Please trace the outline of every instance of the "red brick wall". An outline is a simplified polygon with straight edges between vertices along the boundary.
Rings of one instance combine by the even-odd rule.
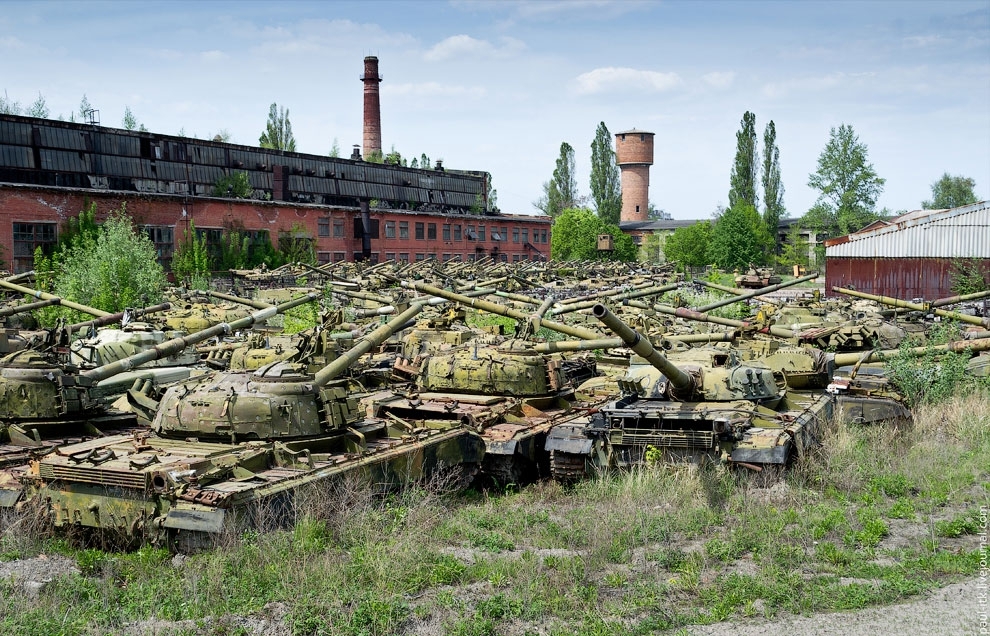
[[[650,166],[639,164],[637,165],[626,165],[621,167],[622,208],[620,217],[621,221],[646,221],[648,217],[649,195],[649,170]]]
[[[354,218],[359,216],[358,209],[294,203],[230,200],[174,195],[161,195],[0,184],[0,239],[3,267],[10,268],[13,251],[13,223],[18,222],[56,222],[60,225],[91,202],[96,204],[98,221],[125,203],[128,212],[137,224],[172,226],[176,242],[180,242],[190,220],[199,228],[221,228],[237,222],[248,230],[267,230],[274,241],[280,231],[288,231],[299,223],[315,238],[317,252],[344,254],[347,261],[353,260],[355,252],[361,252],[361,239],[354,237]],[[372,250],[383,261],[387,254],[408,253],[411,261],[419,254],[433,254],[439,260],[446,254],[458,254],[465,260],[469,254],[490,255],[495,246],[512,261],[515,255],[522,261],[538,257],[549,258],[550,221],[549,217],[447,215],[431,213],[372,210],[372,218],[379,220],[379,239],[372,239]],[[437,224],[437,240],[415,240],[415,222]],[[466,225],[486,226],[486,242],[465,239]],[[451,240],[443,241],[443,224],[461,225],[461,241],[454,240],[452,227]],[[491,238],[492,227],[508,228],[508,241],[493,242]],[[330,217],[330,236],[319,236],[318,218]],[[333,237],[333,219],[344,220],[344,238]],[[385,237],[386,221],[395,221],[397,234],[394,239]],[[409,222],[409,239],[399,238],[399,221]],[[547,242],[533,240],[534,231],[547,234]],[[528,230],[530,248],[522,240],[522,229]],[[513,241],[513,227],[520,230],[519,242]]]

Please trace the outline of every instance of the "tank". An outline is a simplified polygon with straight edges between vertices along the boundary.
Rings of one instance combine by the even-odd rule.
[[[136,368],[141,364],[177,353],[198,340],[208,338],[232,328],[239,328],[266,318],[284,308],[273,308],[247,317],[241,321],[170,341],[130,357],[86,371],[80,371],[77,367],[58,364],[53,355],[34,350],[20,351],[0,359],[0,413],[5,414],[0,423],[0,467],[22,466],[30,457],[44,454],[59,446],[116,432],[136,430],[141,427],[134,413],[111,410],[106,407],[106,383],[125,381],[129,387],[139,380],[150,385],[163,377],[154,372],[162,370]],[[287,304],[285,308],[310,300],[306,298]],[[0,495],[0,500],[13,494]]]
[[[126,543],[165,544],[182,551],[209,547],[224,531],[265,527],[267,520],[287,525],[295,518],[297,496],[326,490],[330,482],[359,471],[384,487],[403,485],[448,471],[457,471],[462,479],[470,478],[483,458],[484,444],[478,435],[457,422],[431,427],[416,427],[369,416],[360,405],[351,383],[337,379],[355,360],[401,328],[421,310],[418,304],[385,323],[314,375],[295,363],[277,362],[252,372],[215,372],[168,387],[159,398],[136,390],[138,398],[154,403],[151,430],[138,434],[112,436],[56,449],[32,462],[20,479],[25,507],[32,507],[57,528],[78,527],[111,531]]]
[[[594,468],[627,467],[643,463],[648,456],[708,456],[717,460],[760,470],[765,466],[784,466],[795,456],[816,443],[823,422],[832,415],[834,400],[824,392],[804,394],[788,391],[783,374],[758,361],[742,361],[734,350],[707,346],[670,354],[669,360],[643,336],[621,321],[605,305],[596,305],[592,313],[638,355],[642,363],[632,364],[626,376],[619,380],[621,396],[605,405],[586,421],[553,427],[545,445],[551,456],[551,472],[556,479],[569,480],[578,479]]]
[[[774,272],[772,267],[750,267],[745,274],[736,275],[734,278],[734,284],[739,288],[758,289],[778,284],[782,281],[781,277]]]

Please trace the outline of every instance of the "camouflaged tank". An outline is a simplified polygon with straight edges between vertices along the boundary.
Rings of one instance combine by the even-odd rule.
[[[767,267],[750,267],[745,274],[739,274],[734,277],[734,284],[739,288],[744,288],[757,289],[781,283],[781,277],[774,272],[773,268]]]
[[[111,531],[130,542],[165,543],[182,550],[209,546],[220,532],[248,527],[264,528],[266,521],[293,522],[298,494],[326,491],[331,481],[359,472],[384,485],[401,485],[454,469],[469,477],[481,461],[485,446],[479,437],[456,421],[420,427],[369,417],[356,399],[351,382],[335,380],[350,364],[408,322],[421,308],[417,304],[357,342],[354,347],[312,376],[301,365],[279,362],[252,372],[215,372],[169,387],[159,399],[136,389],[132,398],[153,412],[150,432],[112,436],[59,448],[33,461],[19,479],[25,503],[58,528],[78,527]]]
[[[485,457],[481,472],[488,478],[502,484],[523,483],[548,474],[549,456],[544,452],[543,443],[550,428],[595,406],[589,398],[574,391],[574,385],[596,374],[593,356],[564,358],[538,353],[531,342],[513,339],[499,344],[475,342],[447,351],[441,351],[418,359],[399,369],[416,374],[414,386],[410,390],[381,392],[372,397],[375,411],[380,417],[388,417],[419,425],[440,421],[459,421],[479,431],[485,442]]]
[[[173,378],[169,369],[145,369],[140,365],[181,352],[195,342],[230,330],[247,326],[309,299],[303,298],[282,307],[259,312],[229,325],[220,325],[207,330],[165,342],[137,354],[88,370],[58,363],[53,353],[28,350],[17,352],[0,359],[0,468],[22,465],[32,457],[47,453],[58,446],[121,431],[129,431],[141,427],[134,413],[107,409],[108,393],[127,391],[120,385],[133,386],[137,381],[148,385],[188,376],[188,372]],[[13,495],[0,493],[0,504]]]
[[[631,365],[628,374],[619,381],[622,397],[603,406],[592,417],[552,428],[545,444],[551,455],[552,476],[566,481],[580,478],[593,468],[626,467],[642,463],[650,456],[705,455],[730,463],[759,469],[764,466],[782,466],[816,442],[823,422],[832,415],[834,400],[824,392],[804,394],[788,390],[782,374],[757,361],[742,362],[732,349],[701,347],[664,356],[645,338],[616,317],[603,304],[593,308],[593,313],[645,362]]]

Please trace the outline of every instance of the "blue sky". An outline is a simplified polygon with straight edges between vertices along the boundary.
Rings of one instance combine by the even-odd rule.
[[[151,131],[207,138],[225,128],[237,143],[256,145],[272,101],[287,107],[300,151],[326,155],[336,138],[344,156],[361,141],[363,56],[373,54],[380,58],[383,145],[409,155],[442,158],[448,167],[491,171],[503,212],[532,213],[564,140],[575,148],[580,192],[589,194],[590,144],[600,120],[614,133],[635,127],[656,133],[655,163],[651,171],[651,201],[678,219],[707,218],[719,204],[725,204],[737,130],[744,110],[754,111],[760,136],[767,121],[775,120],[787,208],[792,217],[805,213],[817,196],[806,184],[833,126],[852,124],[886,186],[878,207],[916,210],[943,171],[975,178],[979,198],[990,199],[990,2],[608,2],[593,0],[526,2],[376,2],[0,2],[0,91],[27,106],[42,92],[54,116],[75,111],[84,92],[107,126],[120,126],[125,104]]]

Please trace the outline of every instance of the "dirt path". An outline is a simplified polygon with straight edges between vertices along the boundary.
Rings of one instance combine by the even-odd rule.
[[[690,626],[686,631],[693,636],[762,636],[766,634],[786,634],[790,636],[874,636],[879,634],[930,635],[981,635],[979,611],[988,611],[987,605],[980,606],[977,595],[988,590],[978,590],[979,578],[968,581],[941,588],[913,601],[887,606],[871,608],[859,611],[818,614],[811,616],[788,616],[771,620],[761,619],[730,621],[708,626]]]

